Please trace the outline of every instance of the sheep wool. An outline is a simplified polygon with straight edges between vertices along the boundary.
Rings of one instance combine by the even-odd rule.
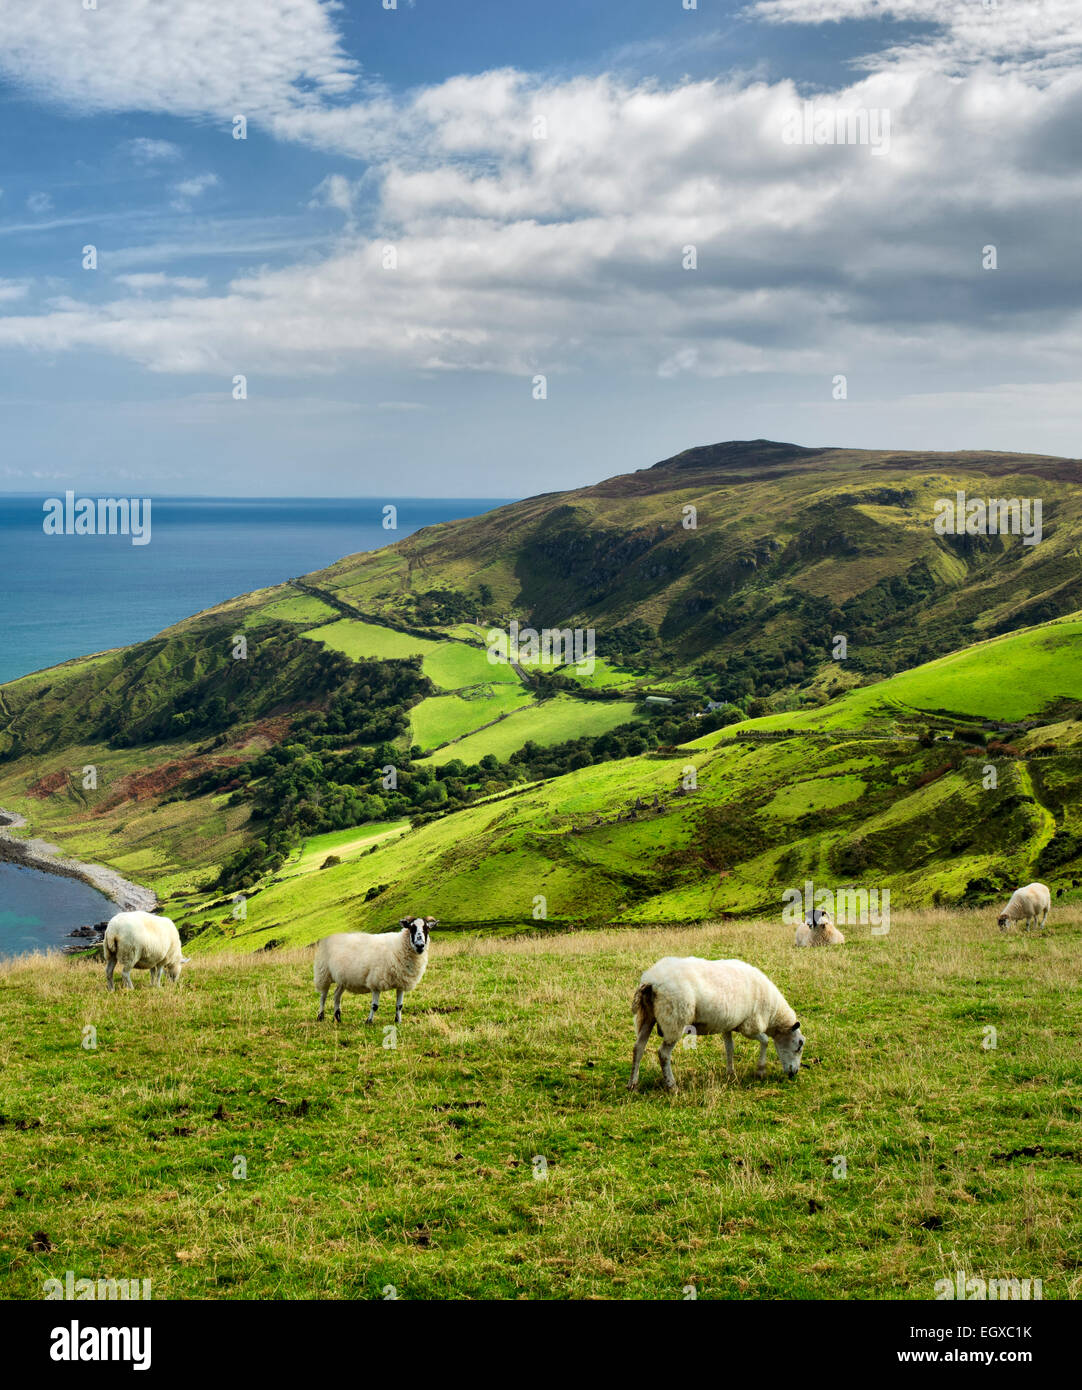
[[[1031,918],[1035,926],[1043,926],[1051,907],[1051,894],[1047,886],[1037,881],[1015,891],[1005,908],[999,915],[998,924],[1005,931],[1009,922],[1022,921],[1028,929]]]
[[[317,1021],[323,1019],[327,994],[332,983],[336,986],[334,998],[334,1019],[341,1022],[340,1002],[343,993],[371,993],[372,1000],[367,1022],[372,1022],[378,1007],[380,993],[393,988],[396,992],[396,1023],[401,1020],[403,997],[420,983],[427,967],[429,931],[438,924],[434,918],[409,917],[401,919],[400,930],[381,934],[341,933],[321,939],[317,945],[314,963],[314,983],[320,994],[320,1006]]]
[[[658,1053],[666,1089],[676,1089],[671,1067],[671,1051],[684,1035],[724,1034],[728,1076],[734,1079],[732,1032],[760,1041],[758,1076],[765,1074],[767,1046],[772,1040],[786,1076],[796,1077],[804,1040],[794,1011],[771,980],[754,966],[739,960],[712,961],[693,957],[684,958],[665,957],[643,973],[632,1004],[638,1030],[629,1089],[637,1087],[640,1062],[654,1024],[664,1039]]]
[[[163,971],[167,970],[172,981],[179,981],[182,965],[190,962],[183,954],[178,930],[171,919],[141,911],[126,911],[115,915],[108,923],[103,941],[107,987],[112,991],[114,970],[120,966],[126,988],[134,988],[130,973],[133,968],[150,970],[150,984],[161,985]]]

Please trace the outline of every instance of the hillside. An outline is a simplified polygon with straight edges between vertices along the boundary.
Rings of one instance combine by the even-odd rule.
[[[429,528],[387,548],[216,607],[135,646],[77,660],[0,687],[0,806],[27,816],[31,832],[154,888],[200,950],[307,941],[342,920],[375,924],[423,903],[449,925],[658,921],[777,910],[782,886],[872,880],[910,903],[990,900],[1015,880],[1040,874],[1068,897],[1082,880],[1079,751],[1082,513],[1075,461],[1000,454],[898,454],[801,448],[758,441],[706,447],[586,489],[528,499],[478,518]],[[1044,539],[936,535],[931,524],[934,500],[961,488],[982,496],[1041,496]],[[595,626],[599,654],[593,672],[489,659],[486,632],[513,617],[540,627]],[[831,659],[837,634],[849,642],[845,660]],[[246,916],[234,916],[235,891],[246,895]]]
[[[600,764],[488,801],[407,832],[406,825],[333,868],[316,870],[318,840],[308,844],[309,875],[283,874],[250,898],[243,924],[226,913],[208,919],[195,948],[259,949],[271,941],[295,943],[317,939],[342,920],[374,925],[422,907],[450,926],[508,926],[533,920],[536,896],[543,895],[547,920],[568,923],[686,921],[727,913],[780,917],[783,889],[814,882],[890,887],[896,906],[991,899],[1018,883],[1041,877],[1070,900],[1082,879],[1082,724],[1071,691],[1082,690],[1082,617],[1017,634],[849,694],[813,712],[745,721],[670,751]],[[1017,664],[1026,670],[1029,715],[1042,703],[1049,713],[1004,743],[979,728],[1000,676]],[[696,791],[683,788],[689,766],[695,768]],[[997,786],[985,787],[990,766]]]

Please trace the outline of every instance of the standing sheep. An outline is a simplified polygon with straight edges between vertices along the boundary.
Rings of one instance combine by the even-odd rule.
[[[641,1060],[655,1022],[663,1040],[658,1053],[666,1090],[676,1089],[670,1061],[673,1048],[685,1033],[724,1033],[728,1078],[735,1079],[732,1032],[760,1041],[757,1076],[765,1075],[767,1046],[772,1039],[786,1076],[793,1079],[799,1069],[804,1041],[795,1013],[775,985],[759,969],[739,960],[710,961],[706,959],[665,957],[644,973],[632,1001],[638,1031],[628,1089],[637,1088]]]
[[[794,944],[799,947],[844,944],[845,937],[833,924],[829,914],[825,909],[813,909],[796,929]]]
[[[1035,882],[1015,891],[1005,908],[998,917],[998,926],[1005,931],[1010,922],[1023,920],[1028,931],[1030,918],[1038,926],[1043,927],[1051,906],[1050,890],[1043,883]]]
[[[103,940],[107,988],[113,990],[113,977],[116,966],[120,965],[124,983],[128,989],[134,988],[130,973],[131,969],[149,969],[151,985],[161,985],[163,971],[168,970],[172,981],[178,982],[183,964],[189,963],[189,958],[183,956],[178,930],[171,919],[141,911],[126,911],[114,915],[107,924]]]
[[[401,930],[382,934],[340,933],[321,939],[317,945],[314,966],[314,985],[321,994],[317,1021],[323,1021],[327,994],[332,982],[336,985],[334,997],[334,1020],[341,1023],[340,1001],[344,991],[355,993],[371,992],[372,998],[367,1023],[374,1022],[381,991],[394,988],[397,992],[395,1022],[400,1023],[404,994],[416,988],[425,972],[430,929],[438,925],[435,918],[405,917],[400,922]]]

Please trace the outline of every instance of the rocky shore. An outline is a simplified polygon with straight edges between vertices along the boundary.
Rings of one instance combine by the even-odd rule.
[[[102,865],[84,863],[63,855],[57,847],[42,840],[22,837],[9,833],[14,829],[25,827],[27,823],[23,816],[0,809],[0,860],[79,880],[98,890],[124,910],[139,909],[153,912],[158,904],[157,895],[150,889],[126,880],[114,870]]]

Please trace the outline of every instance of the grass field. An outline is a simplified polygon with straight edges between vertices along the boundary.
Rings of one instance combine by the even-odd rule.
[[[464,736],[507,713],[531,703],[531,696],[520,684],[501,683],[477,687],[464,693],[430,697],[410,710],[410,722],[413,742],[425,749],[432,749],[447,741]]]
[[[457,758],[472,764],[489,753],[503,760],[531,740],[543,746],[554,744],[587,735],[598,735],[637,718],[632,704],[622,701],[604,702],[579,700],[565,696],[556,696],[540,704],[522,708],[498,723],[433,754],[432,761],[438,765]]]
[[[490,662],[486,650],[454,641],[434,641],[354,619],[342,619],[307,631],[303,636],[316,640],[354,660],[365,658],[394,659],[421,654],[424,673],[443,690],[454,690],[487,682],[519,682],[510,665],[500,661]]]
[[[328,855],[334,855],[344,862],[357,856],[374,845],[402,833],[409,828],[408,818],[394,821],[372,822],[365,825],[309,837],[292,855],[280,872],[282,878],[308,874],[321,868]]]
[[[1000,934],[986,914],[931,911],[898,919],[881,939],[851,927],[844,949],[797,952],[781,925],[746,923],[499,939],[434,935],[430,968],[395,1034],[364,1025],[365,1001],[348,995],[342,1025],[316,1023],[310,952],[198,959],[177,988],[105,994],[102,967],[38,956],[0,965],[0,1297],[36,1298],[50,1276],[151,1278],[154,1298],[380,1298],[391,1284],[400,1297],[684,1298],[690,1285],[700,1297],[934,1298],[934,1282],[960,1269],[989,1278],[1041,1278],[1044,1299],[1075,1299],[1082,1290],[1082,1227],[1078,1222],[1082,912],[1056,910],[1044,935]],[[786,1084],[772,1051],[765,1081],[754,1080],[756,1045],[737,1039],[737,1084],[725,1083],[723,1040],[709,1037],[673,1054],[679,1092],[661,1092],[653,1039],[638,1095],[625,1091],[633,1033],[629,999],[642,968],[666,953],[748,958],[764,968],[798,1010],[808,1040],[800,1076]]]

